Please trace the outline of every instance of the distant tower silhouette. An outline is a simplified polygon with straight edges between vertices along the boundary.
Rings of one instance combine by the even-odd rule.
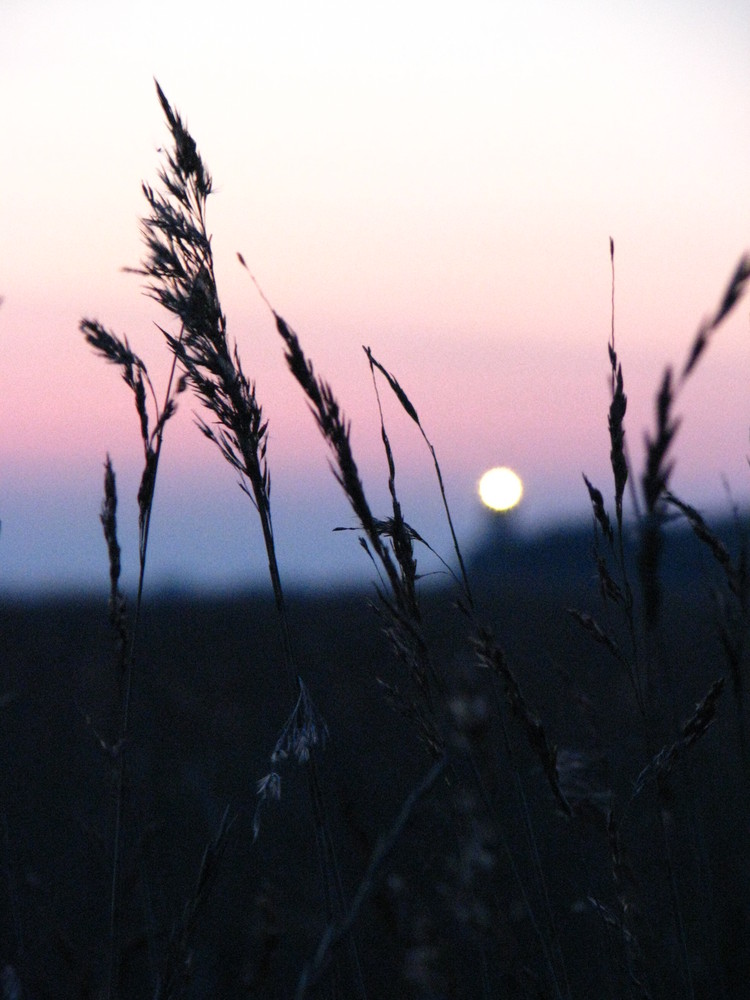
[[[491,548],[506,548],[513,545],[517,541],[519,524],[519,507],[514,507],[503,511],[496,511],[485,507],[483,520],[485,525],[483,533],[486,547]]]

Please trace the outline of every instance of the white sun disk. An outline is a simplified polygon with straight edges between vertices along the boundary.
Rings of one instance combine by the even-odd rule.
[[[519,476],[512,470],[506,467],[495,467],[484,473],[479,482],[479,494],[482,501],[489,508],[496,511],[508,511],[519,503],[523,493],[523,485]]]

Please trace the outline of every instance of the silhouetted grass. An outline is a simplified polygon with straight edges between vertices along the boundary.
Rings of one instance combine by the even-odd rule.
[[[632,468],[627,445],[627,381],[615,346],[613,241],[608,427],[612,481],[609,492],[584,477],[594,523],[587,541],[556,556],[554,538],[529,558],[517,544],[498,549],[492,573],[464,556],[453,525],[440,464],[410,391],[364,347],[378,404],[390,509],[374,511],[352,449],[350,426],[329,383],[317,373],[297,334],[269,303],[291,375],[305,395],[375,575],[373,594],[289,600],[277,564],[271,505],[267,422],[220,303],[205,215],[213,182],[187,126],[156,85],[172,141],[156,189],[144,184],[145,287],[178,328],[159,327],[173,366],[162,402],[129,344],[92,319],[80,325],[91,347],[118,367],[134,399],[145,460],[139,491],[139,588],[132,621],[119,586],[116,474],[107,458],[101,519],[109,561],[111,650],[96,606],[2,609],[11,643],[2,700],[9,765],[3,777],[0,987],[4,997],[366,997],[589,998],[740,997],[750,975],[746,701],[748,578],[745,540],[732,542],[670,488],[680,423],[679,393],[750,278],[750,258],[742,258],[714,315],[700,326],[678,378],[667,367],[656,394],[656,416],[641,474]],[[270,593],[194,603],[143,600],[149,527],[166,424],[186,390],[203,406],[198,428],[218,447],[249,498],[269,564]],[[381,405],[381,386],[393,392],[432,457],[453,553],[439,557],[398,498],[401,476]],[[713,602],[675,569],[691,542],[675,523],[679,517],[708,556]],[[437,556],[448,570],[443,587],[424,589],[420,567],[423,552]]]

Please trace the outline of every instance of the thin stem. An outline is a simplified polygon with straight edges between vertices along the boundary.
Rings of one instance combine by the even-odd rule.
[[[377,874],[399,840],[417,805],[435,784],[447,766],[447,759],[444,755],[433,764],[425,777],[412,791],[404,802],[395,821],[387,832],[379,838],[362,879],[348,911],[338,924],[329,923],[324,932],[313,959],[307,963],[300,977],[295,995],[295,1000],[303,1000],[309,991],[320,979],[330,961],[331,952],[352,929],[359,915],[362,906],[372,891]]]
[[[130,640],[125,662],[125,688],[123,697],[117,759],[115,827],[113,845],[113,863],[110,893],[110,953],[107,996],[111,998],[118,995],[118,958],[115,943],[118,937],[118,913],[123,825],[125,770],[125,755],[130,732],[134,657],[141,616],[151,518],[159,460],[163,442],[165,423],[160,417],[169,412],[177,360],[175,355],[172,361],[166,389],[164,405],[160,414],[158,410],[153,452],[147,451],[147,467],[152,453],[151,484],[147,503],[141,514],[141,529],[139,533],[139,574],[134,616],[130,632]]]

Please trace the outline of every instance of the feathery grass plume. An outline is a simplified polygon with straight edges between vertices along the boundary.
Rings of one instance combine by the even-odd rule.
[[[473,645],[480,663],[491,670],[503,683],[509,705],[525,733],[528,742],[541,764],[544,773],[559,807],[565,815],[571,816],[573,811],[562,790],[557,769],[557,752],[555,747],[549,743],[542,723],[525,700],[519,684],[508,664],[505,655],[496,644],[490,632],[486,629],[482,628],[477,639],[473,640]]]
[[[313,749],[318,746],[324,747],[329,736],[328,728],[319,712],[315,706],[303,681],[298,679],[300,693],[294,709],[283,728],[271,757],[273,764],[290,756],[294,757],[298,763],[305,763],[309,761]]]
[[[394,594],[402,597],[402,588],[398,573],[389,550],[383,543],[381,532],[369,506],[350,444],[350,423],[344,416],[329,384],[316,376],[312,363],[306,357],[302,349],[297,335],[279,314],[272,310],[278,331],[284,341],[286,349],[285,357],[290,371],[308,398],[311,410],[321,433],[333,453],[332,473],[344,491],[355,515],[363,530],[368,544],[385,572]]]
[[[275,600],[281,615],[286,658],[289,665],[287,681],[291,692],[294,686],[293,656],[287,632],[283,595],[275,551],[270,503],[270,476],[266,460],[267,428],[253,383],[244,375],[236,345],[230,347],[226,320],[218,295],[211,242],[206,226],[206,201],[212,190],[212,180],[197,150],[196,143],[156,82],[157,93],[173,139],[175,151],[166,153],[166,167],[161,168],[158,176],[168,193],[164,194],[143,183],[142,190],[152,213],[143,221],[143,236],[147,252],[143,267],[131,271],[149,279],[146,293],[180,321],[178,337],[160,327],[168,345],[199,399],[216,420],[211,424],[200,416],[197,423],[206,437],[214,442],[230,465],[240,473],[242,487],[255,506],[261,525]]]
[[[615,498],[616,534],[604,504],[602,493],[583,475],[594,517],[594,532],[593,553],[596,564],[600,590],[603,601],[611,600],[621,607],[627,624],[632,650],[632,658],[622,657],[641,715],[646,714],[641,691],[638,647],[634,615],[634,600],[627,567],[623,526],[623,502],[625,487],[630,481],[635,511],[639,510],[637,497],[630,478],[624,424],[627,408],[622,366],[618,359],[615,340],[615,282],[614,241],[611,236],[609,240],[611,268],[611,322],[610,337],[607,345],[610,371],[610,404],[608,412],[608,428],[610,440],[610,463],[613,473]],[[609,553],[614,559],[619,582],[610,570],[606,556],[600,551],[598,527],[608,543]],[[596,629],[591,629],[588,623],[579,617],[579,621],[597,641],[601,641]]]
[[[750,254],[745,254],[740,259],[730,280],[720,304],[712,317],[702,323],[697,333],[681,374],[681,382],[689,376],[705,349],[711,336],[719,325],[733,309],[745,292],[747,282],[750,277]]]
[[[381,419],[381,430],[389,466],[389,486],[394,507],[393,516],[386,520],[375,518],[369,505],[350,444],[350,422],[344,417],[330,384],[316,375],[312,362],[307,359],[296,333],[270,303],[250,271],[242,255],[237,253],[238,261],[247,270],[261,297],[273,316],[277,329],[285,344],[285,358],[290,371],[308,398],[308,403],[319,430],[332,452],[331,471],[344,492],[364,533],[364,546],[375,559],[376,565],[384,571],[395,599],[402,611],[414,612],[416,608],[413,587],[415,572],[412,543],[416,535],[404,522],[395,492],[395,467],[389,441]],[[390,538],[391,547],[384,545],[383,538]],[[399,552],[405,560],[402,567],[398,560]],[[391,552],[397,557],[395,563]]]
[[[396,491],[395,478],[395,462],[385,426],[382,404],[376,378],[376,369],[386,372],[366,348],[378,409],[381,432],[389,473],[388,485],[392,504],[393,516],[387,520],[387,531],[400,572],[403,598],[398,607],[384,600],[389,619],[384,630],[400,658],[406,665],[414,681],[423,704],[424,727],[435,730],[434,719],[437,698],[444,700],[446,692],[445,679],[432,660],[423,634],[422,615],[416,590],[416,562],[412,543],[416,534],[404,520]],[[418,421],[414,408],[397,382],[388,372],[386,377],[410,416]]]
[[[568,613],[585,631],[593,637],[596,642],[604,646],[609,650],[618,662],[627,664],[626,658],[624,657],[617,644],[601,627],[591,615],[573,608],[569,608]]]
[[[253,841],[257,839],[260,829],[260,821],[262,809],[268,801],[279,801],[281,797],[281,776],[277,770],[279,764],[291,757],[300,765],[311,765],[313,760],[312,755],[316,748],[324,749],[330,734],[327,726],[321,714],[316,707],[302,678],[298,677],[299,694],[294,708],[284,724],[270,757],[270,762],[273,769],[257,782],[256,790],[257,800],[253,823]],[[321,845],[327,850],[331,849],[322,840]]]
[[[109,609],[110,621],[118,641],[118,648],[121,672],[126,669],[128,653],[129,630],[127,625],[125,600],[119,588],[119,582],[121,570],[121,551],[117,535],[117,502],[116,479],[110,456],[107,455],[104,480],[104,495],[100,516],[108,553],[110,581]]]
[[[454,571],[436,549],[408,522],[402,521],[402,528],[408,535],[411,541],[422,545],[438,560],[453,579],[457,579]],[[392,538],[396,529],[393,516],[385,519],[374,518],[375,524],[380,535],[385,538]],[[352,531],[360,531],[358,526],[335,526],[333,532]]]
[[[551,982],[557,996],[568,990],[565,965],[539,854],[535,831],[496,688],[496,677],[502,677],[511,709],[521,721],[534,751],[541,760],[563,812],[570,816],[571,811],[561,787],[556,766],[550,762],[556,751],[548,745],[540,722],[525,702],[515,678],[508,668],[504,655],[491,639],[493,652],[505,666],[505,673],[491,670],[489,676],[498,710],[506,751],[516,782],[516,790],[524,820],[539,898],[546,913],[549,938],[545,936],[529,902],[523,882],[513,861],[512,867],[547,964]],[[383,413],[375,377],[375,368],[383,375],[409,417],[416,422],[432,456],[441,495],[462,576],[459,582],[463,589],[465,605],[459,600],[458,605],[465,613],[477,638],[475,648],[480,648],[489,636],[478,621],[465,567],[453,526],[437,455],[422,426],[415,407],[395,377],[377,361],[369,348],[365,349],[372,372],[389,469],[393,475],[392,457],[384,426]],[[470,783],[476,785],[481,800],[500,839],[508,845],[494,815],[476,757],[477,746],[459,739],[467,758]],[[423,736],[429,747],[432,734],[425,728],[423,717],[416,722],[423,727]],[[456,740],[454,707],[457,699],[447,701],[447,708],[454,714],[454,736]],[[404,714],[411,718],[415,717],[414,706],[407,706]],[[389,688],[390,697],[398,697],[400,693]],[[437,755],[442,744],[432,744]],[[441,699],[444,703],[448,693],[441,690]],[[480,665],[489,665],[479,657]]]
[[[661,749],[641,772],[636,780],[633,792],[633,799],[642,791],[648,780],[652,779],[662,782],[673,769],[679,757],[705,734],[715,719],[716,705],[724,687],[725,679],[721,676],[713,683],[705,696],[696,706],[693,715],[682,725],[680,738],[667,747]]]
[[[633,612],[633,596],[626,563],[623,528],[623,500],[625,488],[630,479],[624,425],[627,405],[621,364],[618,360],[615,343],[615,284],[614,241],[610,236],[611,286],[611,325],[608,352],[610,371],[610,404],[608,414],[608,427],[610,439],[610,462],[614,478],[617,531],[616,536],[600,490],[583,474],[594,516],[594,539],[593,552],[597,565],[598,579],[603,600],[612,599],[623,608],[633,644],[634,657],[637,661]],[[602,532],[615,559],[620,579],[619,585],[608,568],[606,557],[600,553],[597,526]],[[629,673],[640,704],[637,676],[637,662],[629,666]],[[633,490],[634,508],[638,510],[637,496]]]
[[[668,491],[664,496],[667,503],[677,508],[684,515],[696,537],[708,550],[723,572],[729,593],[725,594],[717,588],[712,589],[717,613],[717,634],[729,668],[736,710],[741,752],[746,772],[750,775],[750,755],[746,731],[744,703],[746,682],[743,657],[750,620],[750,582],[747,563],[747,541],[743,539],[736,563],[732,558],[725,544],[709,527],[700,513],[692,506],[679,499]]]
[[[386,429],[380,396],[375,375],[375,370],[371,356],[368,355],[379,415],[381,434],[388,467],[388,485],[393,512],[390,521],[390,538],[395,558],[400,569],[401,583],[411,609],[418,615],[418,603],[415,590],[417,575],[417,565],[413,550],[412,537],[404,521],[400,502],[397,495],[395,461]]]
[[[169,376],[163,407],[159,405],[157,396],[144,362],[131,348],[126,337],[120,338],[96,321],[83,319],[79,327],[89,345],[108,362],[121,368],[121,374],[126,384],[133,392],[144,452],[144,464],[137,496],[139,512],[139,555],[141,571],[139,582],[139,594],[142,588],[148,542],[148,535],[159,459],[165,426],[176,410],[176,395],[185,389],[184,381],[180,380],[175,384],[175,366],[174,361]],[[155,424],[151,431],[147,400],[147,389],[155,412]]]
[[[600,528],[609,545],[610,550],[614,550],[614,533],[610,519],[605,508],[601,492],[591,484],[584,473],[583,478],[588,491],[594,517],[594,532],[593,555],[597,564],[597,573],[599,581],[600,590],[603,600],[611,599],[627,608],[630,594],[626,576],[623,571],[624,563],[624,550],[620,552],[620,565],[624,580],[624,591],[615,580],[608,567],[606,559],[600,552],[597,526]],[[622,542],[621,525],[618,525],[618,537]]]
[[[618,363],[614,348],[610,346],[610,356],[613,373],[613,392],[609,410],[608,422],[611,444],[611,451],[610,456],[615,485],[615,505],[618,528],[621,533],[622,527],[622,505],[624,492],[628,477],[628,467],[625,455],[624,444],[624,421],[627,405],[627,398],[623,389],[623,382],[622,365]]]
[[[600,527],[611,546],[614,540],[614,534],[611,522],[605,508],[602,494],[600,490],[593,486],[585,474],[582,474],[587,488],[592,506],[595,521]]]
[[[384,631],[397,657],[406,665],[420,698],[406,698],[396,686],[381,683],[388,696],[416,726],[418,735],[436,761],[444,754],[445,740],[437,722],[429,682],[430,676],[422,664],[430,664],[428,650],[422,645],[420,614],[415,602],[412,536],[403,518],[395,489],[395,465],[383,419],[376,381],[375,387],[381,418],[381,430],[389,471],[389,487],[395,514],[385,522],[374,518],[367,502],[350,446],[349,427],[328,384],[316,376],[312,365],[305,356],[296,334],[260,293],[276,320],[277,328],[285,343],[287,362],[292,373],[305,392],[318,426],[334,455],[332,472],[346,494],[364,533],[360,541],[378,568],[383,570],[390,585],[391,598],[380,592],[385,617]],[[520,714],[533,747],[545,764],[545,770],[563,811],[570,815],[571,811],[554,776],[553,750],[546,741],[541,723],[528,709],[517,685],[509,683],[509,699],[516,714]],[[397,382],[365,349],[372,367],[383,373],[412,420],[417,412]],[[560,981],[550,949],[530,910],[554,983]],[[474,620],[472,597],[466,580],[465,587],[470,619]],[[433,457],[440,484],[442,480],[434,449],[425,436]],[[473,763],[473,780],[482,782]],[[391,538],[391,550],[383,544],[383,538]],[[438,681],[438,693],[443,704],[442,685]],[[565,963],[560,955],[563,981]],[[557,938],[553,927],[552,948]],[[400,551],[394,535],[400,536]]]
[[[145,291],[180,322],[178,336],[160,328],[186,379],[213,421],[198,417],[198,425],[203,434],[216,445],[227,462],[240,474],[240,485],[253,504],[259,518],[282,639],[286,686],[298,706],[311,704],[295,666],[284,593],[277,559],[270,504],[271,481],[267,461],[267,426],[253,384],[244,373],[236,344],[230,345],[226,320],[218,294],[211,241],[206,225],[206,204],[213,183],[189,131],[155,80],[157,92],[174,144],[158,174],[166,193],[142,186],[151,213],[141,223],[147,253],[142,267],[133,271],[149,279]],[[328,918],[345,907],[336,849],[331,835],[313,756],[298,755],[298,763],[304,763],[309,786],[318,857]],[[361,981],[355,947],[350,941],[355,977]]]
[[[707,342],[707,332],[712,331],[738,301],[747,276],[747,263],[740,263],[715,317],[702,328],[678,383],[670,366],[665,369],[656,398],[655,430],[645,436],[646,456],[640,483],[643,502],[643,514],[634,490],[634,506],[640,525],[637,565],[642,599],[642,618],[645,634],[646,672],[643,676],[640,664],[644,636],[637,629],[626,568],[621,515],[622,498],[628,478],[624,426],[626,407],[622,375],[614,344],[614,247],[609,243],[613,266],[613,317],[609,353],[612,398],[608,417],[617,514],[618,563],[623,585],[615,589],[610,584],[612,578],[595,544],[600,585],[604,598],[612,598],[625,609],[632,646],[628,672],[645,725],[648,762],[636,782],[636,795],[653,775],[656,779],[656,821],[663,837],[663,860],[667,875],[673,919],[681,955],[680,970],[689,996],[693,993],[692,971],[688,953],[684,922],[670,840],[671,836],[662,809],[665,792],[662,782],[681,753],[705,732],[713,716],[721,686],[712,688],[678,738],[656,753],[659,714],[673,698],[660,684],[669,680],[665,667],[663,645],[656,634],[662,606],[661,561],[664,544],[663,530],[672,506],[682,512],[724,570],[732,591],[731,566],[725,549],[709,531],[695,508],[672,501],[669,486],[674,467],[672,449],[681,421],[674,414],[677,395],[686,377],[691,373]],[[596,525],[612,545],[606,512],[599,492],[586,480]],[[594,623],[578,617],[579,623],[601,644],[614,653],[604,630]]]
[[[610,237],[611,285],[611,324],[608,351],[610,366],[610,406],[608,420],[611,450],[610,459],[615,481],[616,504],[620,534],[620,557],[623,558],[622,521],[622,501],[626,484],[630,482],[631,496],[635,512],[639,517],[639,498],[629,473],[630,465],[624,428],[624,422],[627,406],[627,398],[624,393],[623,384],[622,366],[618,359],[615,340],[615,277],[614,240]]]
[[[722,299],[714,315],[702,324],[698,331],[680,376],[679,382],[675,385],[672,368],[666,368],[656,403],[656,430],[653,437],[646,435],[647,464],[641,481],[646,507],[646,518],[639,562],[645,600],[646,627],[653,628],[658,620],[660,600],[660,590],[657,577],[662,544],[661,531],[664,518],[663,505],[674,463],[667,460],[667,455],[680,424],[679,418],[674,418],[672,413],[677,393],[692,372],[706,348],[711,335],[735,307],[745,293],[750,271],[750,255],[744,254],[738,263]]]
[[[363,347],[374,375],[375,367],[383,375],[407,414],[416,424],[432,456],[434,466],[442,501],[456,556],[459,565],[464,592],[470,609],[474,607],[474,603],[462,553],[459,545],[446,495],[442,473],[434,446],[428,437],[420,420],[416,409],[394,375],[387,370],[374,356],[369,347]]]
[[[644,621],[648,631],[653,632],[659,620],[661,607],[660,563],[663,547],[663,525],[666,517],[664,497],[675,463],[667,457],[680,423],[672,414],[674,399],[671,367],[666,368],[656,402],[656,430],[654,436],[645,435],[646,463],[641,481],[645,507],[645,517],[642,528],[638,564],[643,597]]]
[[[443,683],[432,662],[423,632],[419,604],[414,586],[416,569],[410,535],[402,516],[395,490],[395,467],[384,427],[383,438],[389,464],[389,479],[394,515],[387,523],[375,518],[368,503],[350,443],[350,425],[343,415],[330,385],[316,375],[312,364],[305,356],[297,335],[280,315],[272,309],[278,331],[286,346],[286,360],[292,374],[307,396],[311,410],[321,433],[333,453],[332,472],[342,488],[363,531],[361,543],[388,581],[389,592],[378,589],[385,621],[384,631],[398,657],[405,665],[413,683],[418,703],[414,709],[423,716],[421,729],[435,734],[435,692],[442,689]],[[385,539],[390,539],[391,545],[386,545]]]
[[[673,461],[667,461],[667,456],[681,422],[679,418],[674,418],[672,412],[675,399],[673,388],[673,377],[671,367],[667,367],[664,373],[661,386],[656,398],[656,432],[652,438],[647,432],[645,436],[646,454],[646,465],[642,479],[642,485],[647,514],[657,512],[659,502],[663,499],[674,465]]]
[[[286,669],[285,677],[289,692],[301,697],[289,632],[283,589],[276,555],[270,500],[271,479],[267,461],[267,427],[254,385],[244,373],[236,344],[231,346],[216,283],[212,248],[206,225],[206,201],[212,190],[212,181],[190,133],[156,81],[157,94],[172,135],[174,150],[166,154],[166,165],[158,171],[166,195],[144,184],[142,189],[151,211],[142,224],[147,253],[143,266],[134,272],[148,278],[147,294],[178,319],[181,328],[178,337],[159,327],[191,387],[214,421],[199,416],[197,422],[202,433],[215,444],[227,462],[240,474],[240,485],[253,504],[260,521],[272,587],[280,622]]]
[[[710,529],[697,509],[678,498],[669,491],[665,491],[664,499],[669,504],[680,510],[684,515],[695,535],[708,549],[725,574],[730,591],[739,599],[742,595],[742,582],[739,570],[735,566],[726,545]]]
[[[297,335],[280,315],[271,307],[278,331],[286,346],[285,355],[289,369],[307,396],[311,410],[321,433],[333,453],[332,472],[342,488],[364,533],[365,540],[385,574],[398,609],[410,618],[419,615],[414,589],[415,571],[412,542],[415,533],[404,523],[399,501],[395,494],[395,465],[385,429],[381,420],[381,429],[389,467],[389,484],[393,505],[393,516],[387,520],[375,519],[368,502],[350,444],[350,423],[344,416],[329,384],[315,374],[314,367],[304,354]],[[389,538],[392,544],[390,548],[384,544],[384,538]]]
[[[569,608],[568,613],[593,640],[607,649],[624,669],[632,690],[641,715],[646,715],[639,682],[637,662],[632,662],[622,651],[619,646],[609,634],[605,632],[595,619],[589,614],[573,608]],[[616,583],[611,578],[600,556],[597,556],[601,589],[603,598],[610,597],[623,607],[628,615],[630,610],[626,601]]]
[[[629,613],[630,605],[630,596],[627,590],[627,581],[625,592],[616,581],[610,572],[605,559],[595,548],[594,553],[597,565],[597,573],[600,590],[603,600],[610,600],[617,604],[623,606]]]

